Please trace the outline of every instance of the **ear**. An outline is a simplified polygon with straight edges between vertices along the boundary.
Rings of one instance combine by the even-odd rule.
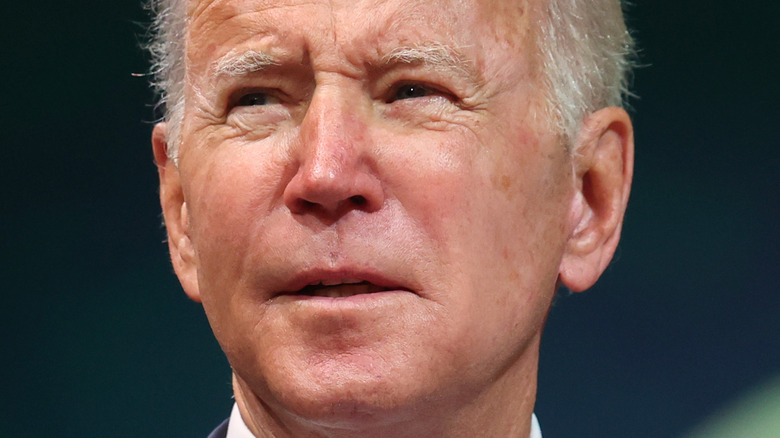
[[[167,232],[169,249],[173,267],[186,294],[194,301],[201,302],[197,279],[197,266],[195,254],[189,232],[189,216],[182,188],[179,169],[168,155],[167,127],[165,123],[158,123],[153,130],[152,139],[155,163],[157,167],[160,181],[160,199]]]
[[[585,121],[576,143],[573,161],[576,190],[570,210],[570,233],[565,252],[559,269],[560,281],[573,291],[580,292],[592,286],[607,267],[612,258],[619,241],[622,223],[628,200],[633,173],[634,145],[633,128],[628,114],[622,108],[610,107],[591,114]]]

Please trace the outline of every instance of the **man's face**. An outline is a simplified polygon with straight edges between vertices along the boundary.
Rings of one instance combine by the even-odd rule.
[[[312,418],[384,414],[401,415],[449,403],[468,403],[495,389],[508,376],[535,375],[538,342],[557,279],[561,259],[571,227],[568,220],[573,188],[571,159],[545,122],[541,86],[533,55],[534,18],[527,3],[466,0],[317,1],[207,0],[191,2],[188,10],[186,103],[176,181],[163,190],[179,193],[166,208],[167,219],[178,218],[186,237],[180,278],[188,294],[201,302],[241,385],[269,407]]]

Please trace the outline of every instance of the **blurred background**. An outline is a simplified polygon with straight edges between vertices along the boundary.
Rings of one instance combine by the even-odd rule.
[[[634,188],[617,257],[597,286],[584,294],[562,294],[554,303],[543,344],[537,408],[545,438],[585,437],[680,438],[719,437],[780,438],[780,297],[775,284],[780,273],[780,135],[780,56],[777,2],[636,0],[629,10],[629,21],[642,52],[633,87],[640,98],[633,100],[637,150]],[[67,2],[47,1],[3,3],[2,62],[1,257],[2,389],[0,393],[0,437],[81,436],[132,437],[204,436],[228,414],[232,403],[229,370],[199,305],[187,300],[172,272],[163,239],[150,141],[153,99],[144,79],[131,74],[146,71],[146,55],[138,48],[147,18],[138,1]]]

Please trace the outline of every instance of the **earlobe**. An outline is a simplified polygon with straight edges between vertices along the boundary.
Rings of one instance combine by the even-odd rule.
[[[572,198],[569,227],[570,234],[559,272],[561,282],[573,291],[580,292],[592,286],[609,264],[619,241],[623,218],[628,200],[633,172],[633,129],[629,116],[622,108],[609,107],[595,112],[587,118],[575,145],[574,168],[576,192]]]
[[[152,138],[155,162],[157,166],[160,183],[160,198],[168,239],[168,244],[173,267],[185,292],[193,301],[201,302],[197,279],[197,266],[194,248],[190,236],[190,227],[188,207],[184,199],[179,170],[172,160],[167,156],[167,129],[165,123],[159,123],[154,128]]]

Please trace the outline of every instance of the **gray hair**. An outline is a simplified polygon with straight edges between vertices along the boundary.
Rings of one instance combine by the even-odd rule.
[[[552,124],[552,129],[562,136],[567,147],[571,148],[579,133],[584,118],[590,113],[609,106],[623,106],[627,97],[632,95],[629,91],[629,82],[635,54],[633,40],[625,24],[620,0],[549,0],[542,13],[541,31],[538,35],[537,47],[540,53],[547,100],[548,119]]]
[[[546,115],[553,131],[559,134],[569,150],[576,139],[585,116],[607,106],[622,106],[626,97],[630,95],[628,87],[634,53],[634,44],[625,24],[620,0],[548,0],[542,10],[540,20],[541,29],[537,36],[537,47],[541,58],[542,74],[546,96]],[[154,20],[149,30],[150,39],[147,48],[151,56],[151,84],[158,97],[157,107],[163,109],[164,119],[168,125],[168,156],[177,163],[184,109],[186,12],[186,0],[149,0],[148,7]]]
[[[178,164],[178,157],[181,129],[184,116],[184,93],[186,70],[185,62],[186,48],[185,44],[187,19],[186,14],[186,0],[149,0],[147,7],[153,18],[149,31],[149,41],[146,47],[151,57],[151,85],[158,98],[156,108],[163,110],[163,117],[167,125],[168,148],[167,153],[168,157]]]

